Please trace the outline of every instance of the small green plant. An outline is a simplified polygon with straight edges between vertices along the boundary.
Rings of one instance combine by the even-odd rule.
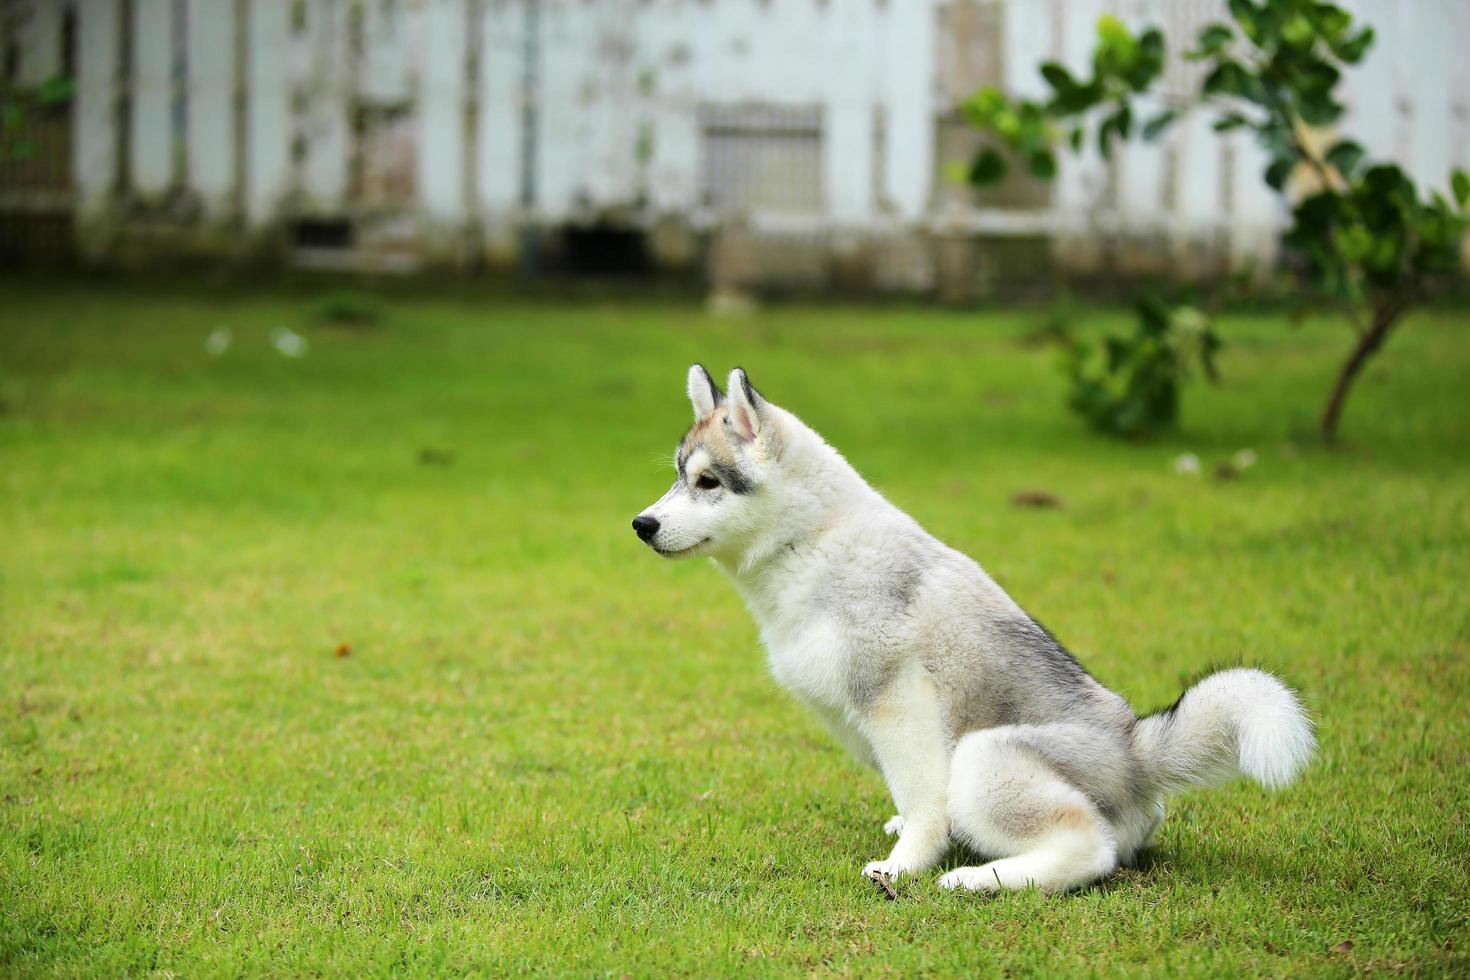
[[[1193,306],[1171,304],[1155,296],[1139,300],[1137,329],[1130,337],[1108,336],[1099,345],[1073,339],[1064,350],[1063,364],[1073,386],[1068,404],[1101,432],[1124,437],[1146,436],[1172,427],[1178,419],[1181,387],[1194,372],[1196,363],[1211,381],[1218,379],[1213,358],[1221,343],[1208,316]]]
[[[1215,130],[1250,129],[1269,159],[1263,181],[1286,198],[1293,210],[1282,243],[1305,260],[1306,278],[1315,299],[1341,311],[1357,333],[1353,348],[1340,369],[1318,425],[1324,441],[1334,442],[1352,383],[1412,307],[1423,302],[1438,281],[1458,268],[1461,241],[1470,222],[1470,176],[1459,170],[1450,175],[1451,200],[1439,192],[1424,192],[1394,163],[1369,163],[1363,146],[1341,138],[1319,152],[1312,131],[1335,124],[1345,111],[1335,94],[1344,66],[1359,63],[1373,44],[1373,28],[1356,25],[1348,12],[1322,0],[1229,0],[1230,24],[1214,23],[1203,28],[1189,57],[1207,67],[1198,95],[1186,103],[1168,106],[1140,126],[1135,124],[1134,100],[1150,91],[1164,70],[1164,34],[1153,26],[1135,35],[1117,18],[1102,17],[1090,77],[1078,78],[1054,61],[1040,67],[1052,94],[1043,101],[1013,99],[993,88],[976,93],[965,106],[970,121],[995,139],[976,156],[968,175],[977,185],[998,181],[1008,169],[1007,155],[1023,160],[1033,175],[1048,179],[1056,173],[1054,147],[1065,138],[1075,152],[1085,144],[1091,126],[1100,152],[1108,157],[1115,143],[1137,133],[1147,140],[1159,137],[1185,112],[1200,106],[1216,113]]]
[[[380,321],[382,314],[381,305],[371,296],[351,290],[339,290],[325,296],[313,306],[311,313],[313,320],[320,324],[360,328],[375,326]]]
[[[0,160],[27,160],[35,155],[37,148],[33,135],[28,132],[27,120],[30,109],[47,108],[63,104],[71,99],[74,89],[72,78],[58,75],[50,78],[33,88],[0,87]]]

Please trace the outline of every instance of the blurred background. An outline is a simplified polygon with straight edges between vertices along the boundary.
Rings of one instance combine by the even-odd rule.
[[[1464,276],[1470,201],[1470,0],[1350,0],[1347,14],[1314,0],[245,0],[0,0],[0,975],[690,975],[984,976],[1470,974],[1470,713],[1470,326]],[[918,878],[887,904],[857,874],[889,847],[880,830],[892,802],[769,676],[741,598],[703,562],[660,562],[627,523],[670,485],[672,448],[689,423],[685,373],[698,360],[720,377],[742,364],[763,393],[808,421],[935,536],[983,561],[999,582],[1140,710],[1169,703],[1207,663],[1244,662],[1280,672],[1320,719],[1321,758],[1298,787],[1269,797],[1245,786],[1177,801],[1150,860],[1085,895],[966,903]]]
[[[956,301],[1043,293],[1060,282],[1107,287],[1125,277],[1265,275],[1277,260],[1285,207],[1259,176],[1267,160],[1248,132],[1216,134],[1200,112],[1153,145],[1129,143],[1105,160],[1094,150],[1064,157],[1054,182],[1019,172],[981,191],[962,178],[983,137],[963,118],[962,102],[985,85],[1020,95],[1044,95],[1038,63],[1087,64],[1100,15],[1161,25],[1170,43],[1164,80],[1145,104],[1198,90],[1202,66],[1181,56],[1204,24],[1226,18],[1225,0],[2,0],[0,18],[7,152],[0,152],[0,258],[135,266],[188,260],[380,272],[451,268],[475,272],[664,275],[710,285],[718,293],[799,288],[910,294]],[[1378,31],[1371,57],[1347,73],[1339,93],[1348,110],[1339,123],[1380,159],[1397,161],[1420,185],[1443,189],[1453,168],[1470,166],[1470,61],[1455,54],[1470,32],[1470,4],[1459,0],[1355,0],[1345,6]]]

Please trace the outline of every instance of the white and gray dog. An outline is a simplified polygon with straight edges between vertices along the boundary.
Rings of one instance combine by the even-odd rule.
[[[710,556],[731,576],[759,626],[774,677],[817,714],[856,756],[882,773],[899,813],[883,828],[898,839],[887,859],[868,863],[862,873],[879,881],[928,870],[942,859],[952,838],[994,861],[941,875],[941,887],[989,891],[1029,887],[1061,892],[1101,879],[1146,847],[1163,818],[1163,797],[1190,786],[1214,784],[1243,774],[1270,788],[1287,784],[1306,765],[1315,747],[1312,728],[1296,695],[1275,678],[1258,670],[1231,668],[1192,685],[1170,709],[1139,719],[1123,697],[1102,686],[969,557],[942,544],[879,494],[813,430],[760,395],[740,368],[729,374],[727,399],[701,365],[694,365],[686,382],[696,421],[678,446],[674,486],[632,522],[639,538],[665,557]]]

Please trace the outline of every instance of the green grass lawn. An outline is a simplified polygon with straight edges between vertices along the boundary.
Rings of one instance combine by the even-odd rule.
[[[1039,314],[792,308],[723,320],[671,303],[560,304],[450,296],[385,300],[378,324],[352,329],[313,322],[314,297],[300,292],[141,291],[6,280],[0,293],[0,974],[638,974],[1286,974],[1470,972],[1470,314],[1419,314],[1364,375],[1334,453],[1292,439],[1311,426],[1349,337],[1333,322],[1291,330],[1280,317],[1224,317],[1223,386],[1191,388],[1180,433],[1143,446],[1104,441],[1067,413],[1052,353],[1023,342]],[[1172,701],[1186,678],[1219,661],[1265,665],[1300,687],[1320,724],[1321,756],[1298,785],[1274,795],[1244,784],[1176,799],[1150,859],[1079,895],[979,897],[941,892],[932,873],[903,883],[890,903],[858,876],[864,862],[886,855],[887,794],[774,685],[739,597],[707,562],[660,562],[635,540],[627,521],[668,486],[671,453],[688,420],[683,372],[697,358],[718,373],[741,363],[767,395],[823,431],[872,482],[944,540],[968,552],[1140,710]],[[311,351],[291,361],[266,342],[277,324],[303,331]],[[1214,463],[1248,447],[1260,460],[1236,482],[1212,479]],[[1060,510],[1015,509],[1009,495],[1032,488],[1060,495]],[[213,359],[202,346],[214,326],[232,327],[234,347]],[[1178,476],[1169,464],[1182,451],[1201,455],[1205,476]]]

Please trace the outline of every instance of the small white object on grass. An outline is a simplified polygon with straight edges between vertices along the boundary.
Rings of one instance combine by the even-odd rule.
[[[304,356],[308,348],[307,340],[299,334],[283,326],[277,326],[270,332],[270,341],[277,351],[286,357],[297,358]]]
[[[1183,475],[1198,475],[1200,471],[1200,461],[1198,455],[1191,453],[1179,454],[1173,461],[1172,466],[1174,472]]]
[[[233,342],[233,335],[231,329],[227,326],[219,326],[210,332],[205,341],[204,348],[206,353],[213,357],[218,357],[225,353],[231,346]]]

